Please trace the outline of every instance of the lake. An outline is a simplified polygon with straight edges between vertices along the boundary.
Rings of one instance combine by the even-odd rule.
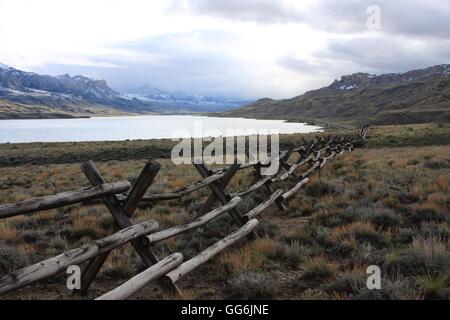
[[[154,116],[99,117],[78,119],[47,119],[25,120],[0,120],[0,143],[51,142],[103,141],[112,141],[142,139],[157,139],[172,138],[229,136],[234,134],[228,130],[247,130],[252,129],[263,135],[265,130],[275,130],[282,134],[319,132],[322,128],[301,123],[291,123],[280,120],[261,120],[237,118],[225,118],[182,115],[159,115]]]

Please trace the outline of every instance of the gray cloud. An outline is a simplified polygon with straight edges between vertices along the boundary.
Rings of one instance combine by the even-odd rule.
[[[405,71],[437,64],[450,63],[450,2],[443,0],[424,1],[420,0],[344,0],[340,1],[316,0],[310,8],[301,10],[292,8],[287,1],[255,0],[191,0],[187,1],[174,1],[170,9],[183,14],[188,12],[194,15],[219,17],[236,21],[251,21],[264,24],[273,23],[279,24],[296,23],[305,24],[324,35],[328,42],[308,60],[302,60],[286,53],[275,62],[280,66],[296,73],[308,80],[299,91],[325,85],[342,75],[357,72],[381,73]],[[237,56],[221,47],[238,42],[238,35],[221,31],[202,30],[195,32],[168,34],[139,41],[117,45],[117,49],[132,50],[136,55],[127,56],[118,54],[105,56],[89,57],[90,61],[123,66],[115,69],[98,67],[47,65],[35,71],[55,74],[68,72],[85,74],[106,79],[114,88],[122,90],[147,84],[167,90],[183,89],[203,94],[256,98],[267,95],[283,88],[271,88],[266,79],[261,79]],[[368,32],[366,25],[367,15],[366,10],[369,5],[377,5],[381,8],[382,31]],[[299,47],[294,45],[293,50]]]
[[[430,37],[439,37],[448,38],[450,27],[450,3],[445,0],[424,1],[420,0],[362,0],[358,1],[352,0],[316,0],[311,7],[300,10],[289,5],[288,1],[272,0],[189,0],[184,2],[174,1],[172,9],[187,10],[195,14],[218,16],[232,20],[252,21],[262,23],[284,23],[289,22],[306,24],[318,30],[323,30],[338,33],[358,33],[367,32],[366,22],[368,17],[367,8],[372,5],[380,6],[382,21],[382,32],[391,34]]]
[[[200,15],[211,15],[234,20],[250,21],[254,21],[262,23],[274,23],[297,22],[301,22],[304,18],[304,14],[291,6],[286,1],[262,0],[191,0],[186,2],[174,1],[172,8],[177,9],[183,8]]]
[[[390,72],[405,71],[422,66],[427,66],[449,62],[450,58],[450,53],[448,49],[450,46],[450,40],[430,40],[419,43],[415,42],[410,42],[405,38],[386,37],[380,38],[365,38],[342,41],[333,41],[329,43],[326,49],[317,54],[317,58],[334,59],[336,63],[342,62],[351,62],[362,71],[367,70],[371,70],[377,73]]]
[[[363,72],[379,74],[408,71],[413,69],[420,68],[443,63],[450,63],[450,40],[435,39],[426,41],[419,43],[414,42],[412,43],[401,37],[386,37],[366,38],[362,37],[349,40],[339,40],[330,41],[325,48],[316,52],[312,61],[301,60],[291,56],[286,56],[278,61],[280,65],[302,75],[316,75],[319,77],[326,77],[330,80],[334,78],[338,78],[342,75],[358,72]]]
[[[234,37],[231,33],[211,31],[197,31],[184,33],[168,34],[146,39],[141,41],[119,44],[116,49],[125,49],[134,52],[133,56],[114,55],[91,57],[90,60],[94,62],[110,63],[122,67],[118,68],[102,68],[90,66],[46,65],[35,69],[36,72],[44,72],[56,75],[61,73],[84,74],[92,77],[106,79],[113,88],[120,91],[125,91],[145,85],[149,85],[165,90],[188,90],[195,93],[210,95],[254,98],[259,97],[244,84],[253,82],[252,74],[238,58],[217,48],[224,42],[233,41]],[[197,45],[189,45],[193,40]]]
[[[330,0],[317,1],[311,12],[311,16],[307,19],[309,24],[316,28],[323,28],[330,31],[349,33],[358,32],[367,32],[366,23],[368,15],[365,10],[370,6],[374,5],[378,6],[381,11],[382,32],[388,34],[405,35],[412,36],[449,38],[448,30],[450,30],[450,3],[446,1],[400,0],[393,1],[389,0],[334,1]]]

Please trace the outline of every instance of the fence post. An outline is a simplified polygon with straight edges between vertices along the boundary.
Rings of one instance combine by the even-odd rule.
[[[222,183],[216,182],[212,182],[209,186],[212,191],[214,196],[223,204],[225,204],[229,202],[231,198],[225,191]],[[236,208],[230,210],[229,214],[238,225],[239,226],[243,226],[247,221]],[[205,178],[211,173],[203,163],[199,164],[193,164],[202,177]],[[235,168],[231,169],[229,176],[226,176],[228,181],[224,180],[228,184],[231,179],[234,175],[240,166],[241,165],[236,163],[232,166],[235,166]],[[251,235],[255,238],[258,238],[256,231],[252,231]]]
[[[219,180],[220,184],[223,189],[227,187],[227,186],[238,170],[240,166],[239,164],[235,163],[229,167],[226,172],[224,176]],[[217,201],[217,197],[215,193],[212,193],[208,198],[206,202],[204,203],[196,217],[199,217],[210,211],[212,207],[215,203]],[[205,172],[207,172],[209,176],[210,175],[210,171],[206,169]]]
[[[280,211],[286,211],[287,209],[286,205],[283,203],[282,199],[278,198],[275,202]],[[257,177],[260,179],[262,178],[261,171],[261,165],[262,164],[258,163],[252,167],[254,168]],[[265,185],[266,189],[272,194],[274,193],[274,191],[272,187],[271,182],[269,179]]]
[[[152,163],[148,163],[142,172],[125,203],[123,208],[115,195],[104,197],[102,200],[114,218],[118,227],[121,229],[134,225],[130,218],[140,200],[144,195],[146,190],[156,175],[160,168],[159,164]],[[104,254],[89,262],[84,271],[82,277],[82,287],[78,292],[85,295],[95,277],[107,259],[109,252]],[[145,237],[131,242],[133,247],[141,258],[144,264],[149,267],[159,261],[158,257],[154,253],[147,245]],[[82,164],[82,170],[92,185],[97,185],[106,182],[92,161],[89,161]],[[125,210],[124,207],[127,207],[129,211]]]

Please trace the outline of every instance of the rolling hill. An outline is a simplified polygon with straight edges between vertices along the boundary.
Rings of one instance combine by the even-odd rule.
[[[401,124],[439,122],[450,122],[450,65],[438,65],[429,68],[400,73],[373,75],[365,73],[358,73],[342,77],[327,87],[307,92],[302,95],[289,99],[280,100],[262,99],[239,109],[224,112],[221,116],[248,117],[316,122],[335,122],[343,124]]]

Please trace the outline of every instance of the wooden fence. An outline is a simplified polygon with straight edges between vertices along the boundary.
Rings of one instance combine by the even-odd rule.
[[[281,210],[286,210],[285,202],[309,181],[309,176],[318,171],[331,159],[366,143],[367,127],[360,127],[357,137],[317,137],[313,140],[280,152],[278,157],[270,161],[278,160],[280,164],[278,172],[269,176],[261,176],[261,169],[270,165],[270,162],[241,165],[237,163],[223,169],[214,171],[207,168],[205,164],[193,164],[203,179],[177,191],[165,193],[152,193],[147,191],[154,180],[160,168],[158,163],[151,161],[147,163],[134,185],[127,181],[107,183],[91,160],[82,164],[81,168],[92,187],[29,200],[12,204],[0,205],[0,219],[52,209],[96,199],[100,199],[115,219],[114,233],[102,239],[88,243],[80,247],[5,275],[0,278],[0,295],[10,292],[63,272],[71,265],[84,265],[81,280],[81,289],[76,291],[82,294],[86,293],[111,251],[129,242],[143,262],[147,269],[115,289],[96,299],[103,300],[126,299],[148,284],[157,281],[164,289],[181,293],[177,286],[177,282],[186,275],[237,241],[245,237],[258,237],[255,230],[258,224],[257,216],[269,207],[275,204]],[[152,245],[208,223],[225,214],[229,214],[237,224],[238,229],[186,262],[181,253],[175,253],[160,260],[152,249]],[[211,193],[200,209],[195,219],[187,223],[160,230],[158,222],[152,219],[135,225],[132,220],[132,215],[141,202],[154,202],[181,198],[202,188],[209,188]],[[253,169],[257,179],[247,189],[230,193],[226,189],[237,170]],[[239,212],[237,206],[243,198],[261,188],[265,188],[272,194],[268,199],[245,213]],[[279,189],[274,190],[273,184],[290,178],[295,182],[289,190]],[[293,153],[300,155],[294,164],[288,161]],[[217,202],[219,206],[213,209]]]

